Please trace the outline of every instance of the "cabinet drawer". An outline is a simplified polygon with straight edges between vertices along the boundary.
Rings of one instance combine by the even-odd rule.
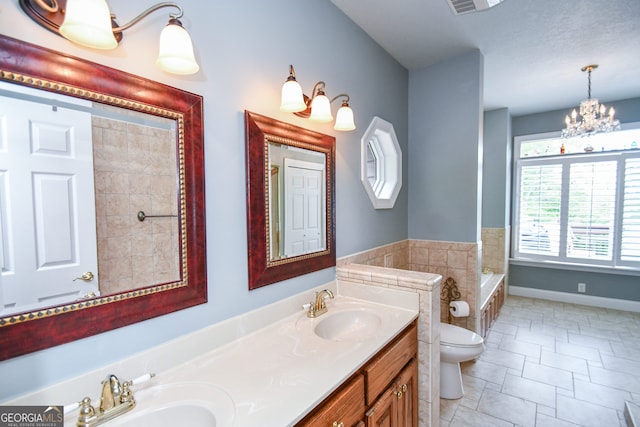
[[[363,418],[365,410],[364,397],[364,377],[358,374],[351,382],[344,386],[328,400],[321,405],[318,410],[302,422],[296,426],[315,427],[325,427],[339,424],[340,423],[346,427],[356,426]]]
[[[376,399],[388,386],[399,373],[402,369],[417,353],[417,327],[415,322],[407,328],[400,337],[366,366],[364,370],[366,381],[366,404],[371,405]]]

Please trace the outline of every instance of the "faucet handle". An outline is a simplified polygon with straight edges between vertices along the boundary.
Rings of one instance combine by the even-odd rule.
[[[95,410],[91,403],[91,399],[89,397],[85,397],[81,402],[79,402],[80,407],[79,412],[77,425],[82,426],[89,425],[90,420],[95,417]]]
[[[125,403],[129,403],[134,401],[134,397],[133,394],[130,389],[132,382],[130,381],[125,381],[122,385],[122,393],[120,397],[120,402],[121,404]]]

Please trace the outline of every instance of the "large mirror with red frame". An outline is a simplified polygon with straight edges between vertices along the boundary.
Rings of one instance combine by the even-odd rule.
[[[335,265],[335,137],[323,134],[286,123],[258,114],[245,111],[246,145],[249,289],[253,289]]]
[[[15,39],[0,35],[0,126],[6,127],[0,133],[0,195],[0,264],[3,282],[0,291],[0,361],[57,345],[207,302],[204,182],[203,97],[176,88]]]

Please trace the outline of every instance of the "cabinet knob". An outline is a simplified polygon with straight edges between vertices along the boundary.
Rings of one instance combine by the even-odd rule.
[[[402,398],[403,394],[406,393],[406,392],[408,388],[406,384],[402,384],[401,386],[398,386],[398,391],[395,393],[398,399]]]
[[[332,427],[344,427],[344,423],[342,422],[334,421]]]

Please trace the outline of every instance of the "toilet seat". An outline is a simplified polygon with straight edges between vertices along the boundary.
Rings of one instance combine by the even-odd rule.
[[[447,346],[464,348],[467,347],[474,347],[482,345],[484,341],[482,337],[474,332],[451,324],[441,323],[440,336],[440,343]]]

